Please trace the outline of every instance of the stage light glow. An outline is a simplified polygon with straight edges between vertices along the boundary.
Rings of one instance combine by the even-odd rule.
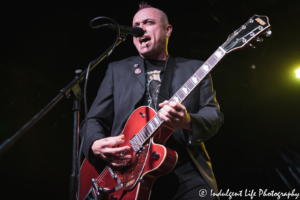
[[[299,69],[295,70],[296,76],[298,78],[300,78],[300,66]]]

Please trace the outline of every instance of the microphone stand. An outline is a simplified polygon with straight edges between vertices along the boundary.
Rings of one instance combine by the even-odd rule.
[[[85,78],[88,69],[84,70],[86,71],[78,70],[75,71],[76,75],[75,77],[67,86],[60,90],[59,94],[53,99],[39,112],[11,137],[4,141],[0,146],[0,156],[2,156],[7,150],[11,148],[16,141],[22,136],[36,123],[57,104],[63,97],[67,97],[67,98],[71,96],[70,91],[71,93],[71,89],[73,93],[73,113],[74,117],[73,126],[73,141],[72,164],[72,172],[70,178],[69,192],[70,194],[70,200],[76,199],[77,185],[77,178],[78,170],[77,166],[78,154],[79,130],[80,108],[80,102],[82,98],[82,93],[81,89],[79,85]],[[92,61],[90,71],[93,69],[110,54],[113,49],[113,45],[107,50],[99,57],[96,60]],[[116,45],[117,46],[126,39],[127,34],[121,34],[121,38],[120,38]]]

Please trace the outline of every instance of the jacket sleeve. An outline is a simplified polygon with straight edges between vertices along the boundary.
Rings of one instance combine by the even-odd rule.
[[[87,121],[84,120],[81,124],[80,133],[81,138],[83,141],[83,153],[90,163],[94,163],[91,159],[92,155],[91,146],[95,140],[101,139],[106,137],[110,134],[113,121],[114,117],[114,112],[113,89],[113,75],[112,70],[113,70],[111,65],[109,65],[105,76],[98,91],[97,95],[88,113],[87,117]]]
[[[193,131],[191,132],[185,131],[185,135],[186,141],[188,146],[196,145],[207,140],[213,136],[218,130],[223,123],[224,118],[222,113],[220,112],[220,108],[218,103],[216,99],[216,93],[213,89],[212,80],[210,74],[208,74],[199,85],[200,95],[198,108],[198,112],[194,113],[189,113],[191,118]]]

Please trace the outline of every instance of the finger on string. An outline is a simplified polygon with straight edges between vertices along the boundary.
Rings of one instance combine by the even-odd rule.
[[[114,154],[121,153],[121,152],[130,150],[130,147],[128,146],[124,146],[122,147],[108,148],[110,147],[104,148],[100,151],[105,154]]]
[[[168,108],[161,109],[161,110],[160,114],[164,116],[166,118],[170,119],[170,121],[172,117],[173,119],[173,115],[176,115],[171,113],[174,112],[174,109],[172,108],[170,107],[166,107]],[[173,109],[173,111],[171,111],[172,109]],[[169,120],[164,120],[167,121]]]
[[[164,112],[160,112],[159,115],[160,118],[166,122],[170,122],[171,121],[167,116],[162,113]]]
[[[112,159],[119,160],[131,159],[132,157],[132,156],[128,154],[129,155],[125,155],[111,154],[107,154],[104,156],[109,157]]]
[[[181,111],[186,109],[182,104],[174,102],[175,101],[171,101],[169,105],[169,106],[173,108],[177,111]]]
[[[178,111],[173,108],[174,107],[166,106],[165,109],[162,110],[165,110],[169,115],[169,117],[173,117],[174,118],[175,117],[176,118],[181,116]]]
[[[102,148],[107,147],[111,147],[119,145],[123,143],[125,138],[124,135],[120,135],[122,136],[119,136],[104,138],[107,139],[102,142]]]
[[[160,106],[158,107],[163,107],[164,105],[168,103],[168,101],[166,100],[158,105]]]

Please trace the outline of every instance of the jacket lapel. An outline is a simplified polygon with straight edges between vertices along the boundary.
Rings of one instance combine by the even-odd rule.
[[[145,74],[144,59],[142,57],[138,56],[135,57],[131,59],[133,60],[128,61],[129,66],[131,71],[137,79],[138,79],[144,89],[145,87]],[[136,74],[135,71],[138,67],[139,68],[141,69],[141,73],[140,74]]]

